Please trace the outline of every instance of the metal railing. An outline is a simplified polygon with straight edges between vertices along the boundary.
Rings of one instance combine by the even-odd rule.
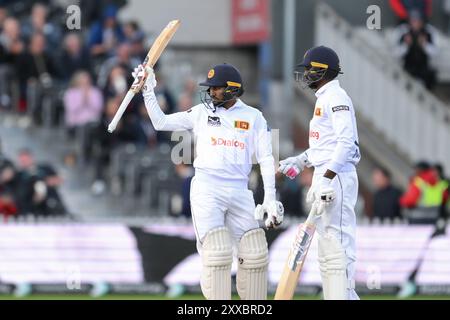
[[[340,77],[340,81],[352,98],[357,112],[372,124],[375,131],[384,137],[385,141],[393,146],[411,162],[422,160],[442,163],[446,170],[447,175],[450,174],[450,109],[432,94],[418,81],[409,76],[392,58],[389,53],[377,51],[344,20],[340,17],[326,4],[320,3],[317,7],[316,13],[315,38],[316,44],[322,44],[332,47],[340,57],[344,74]]]

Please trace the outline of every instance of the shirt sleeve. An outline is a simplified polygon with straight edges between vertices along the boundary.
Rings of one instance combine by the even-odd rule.
[[[265,196],[269,199],[276,200],[275,181],[275,173],[274,158],[272,154],[272,141],[271,130],[261,112],[259,114],[255,122],[255,139],[254,143],[255,147],[255,156],[258,163],[259,163],[264,186]]]
[[[328,169],[334,172],[338,173],[355,151],[356,144],[355,143],[355,135],[353,131],[353,121],[352,117],[353,113],[352,106],[348,98],[342,97],[334,97],[328,108],[329,115],[331,119],[333,129],[337,139],[337,145],[332,155],[330,163],[328,165]]]
[[[145,92],[143,95],[146,109],[149,116],[155,129],[159,131],[174,131],[189,130],[193,129],[195,122],[195,118],[196,110],[193,108],[187,111],[174,113],[169,115],[167,115],[161,110],[154,92],[151,89],[149,92]]]

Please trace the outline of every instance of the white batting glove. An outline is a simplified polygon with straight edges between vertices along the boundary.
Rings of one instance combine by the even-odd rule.
[[[143,93],[153,91],[157,84],[153,68],[149,67],[148,66],[144,68],[145,67],[141,64],[137,67],[133,69],[132,75],[135,80],[134,79],[133,85],[138,84],[145,77],[147,77],[144,85],[142,89]]]
[[[309,165],[309,162],[305,153],[303,153],[299,155],[294,157],[290,157],[284,160],[280,160],[280,165],[278,169],[278,171],[287,176],[288,178],[293,179],[297,176],[303,171],[305,167]]]
[[[322,177],[318,186],[314,187],[312,186],[307,193],[306,202],[311,205],[314,201],[318,201],[319,205],[317,211],[319,215],[324,211],[326,207],[332,204],[336,196],[335,190],[332,186],[332,179],[326,178],[327,177]]]
[[[265,221],[265,225],[267,229],[276,228],[283,222],[284,214],[284,208],[281,202],[275,200],[275,197],[265,197],[263,204],[258,204],[255,209],[254,216],[256,220],[263,220],[267,212],[267,217]]]

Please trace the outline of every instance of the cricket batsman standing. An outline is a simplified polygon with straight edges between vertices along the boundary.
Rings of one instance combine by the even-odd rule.
[[[241,76],[238,70],[230,64],[221,64],[210,69],[205,82],[199,84],[208,88],[203,92],[202,103],[193,107],[187,111],[166,115],[161,110],[154,93],[156,82],[152,68],[143,69],[142,65],[135,69],[133,76],[143,76],[147,73],[148,77],[143,89],[143,95],[147,111],[156,130],[174,131],[179,130],[192,130],[197,141],[196,148],[197,157],[194,162],[195,175],[191,183],[191,212],[197,240],[197,248],[202,259],[201,289],[206,299],[231,299],[231,267],[233,259],[233,252],[237,252],[238,264],[236,288],[241,299],[267,299],[267,289],[268,247],[264,230],[260,228],[258,220],[262,220],[266,214],[265,226],[270,229],[282,224],[284,211],[282,204],[276,200],[274,159],[272,155],[271,134],[265,119],[260,111],[247,105],[239,98],[244,92]],[[263,204],[255,207],[252,191],[248,189],[248,177],[252,167],[253,155],[260,166],[265,191]]]
[[[318,46],[308,50],[295,73],[296,81],[301,81],[315,92],[317,99],[309,130],[309,149],[297,156],[280,161],[279,171],[293,180],[306,167],[314,167],[314,173],[312,185],[307,195],[307,202],[319,201],[319,212],[323,212],[317,223],[319,264],[322,279],[324,299],[360,299],[354,290],[355,254],[355,237],[356,219],[354,209],[356,203],[358,191],[358,181],[356,167],[360,160],[357,127],[354,108],[351,99],[341,87],[336,78],[341,72],[338,55],[331,49],[324,46]]]

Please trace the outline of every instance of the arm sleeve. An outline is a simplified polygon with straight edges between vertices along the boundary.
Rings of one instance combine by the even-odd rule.
[[[275,182],[275,173],[274,158],[272,154],[272,143],[271,130],[261,112],[255,122],[255,154],[257,162],[259,163],[264,186],[264,198],[268,197],[268,199],[274,200],[276,199]]]
[[[336,99],[338,103],[334,103],[329,106],[328,110],[334,132],[337,137],[337,145],[332,155],[328,168],[337,174],[354,152],[356,147],[354,137],[352,115],[352,105],[345,99]]]
[[[174,131],[189,130],[193,129],[195,120],[194,117],[195,117],[193,109],[183,112],[178,112],[173,114],[167,115],[162,111],[158,103],[157,99],[153,90],[149,90],[143,94],[146,109],[149,116],[155,129],[159,131]]]

